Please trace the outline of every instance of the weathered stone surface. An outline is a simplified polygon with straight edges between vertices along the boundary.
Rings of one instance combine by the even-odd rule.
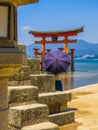
[[[25,66],[20,67],[20,68],[15,75],[14,75],[9,78],[9,81],[19,81],[30,80],[30,67],[25,65]]]
[[[10,107],[9,114],[9,124],[15,126],[13,127],[17,127],[20,128],[24,126],[31,125],[38,123],[44,122],[49,120],[48,115],[48,109],[47,105],[40,104],[36,103],[36,104],[27,105],[14,107]]]
[[[13,52],[14,49],[12,50],[12,48],[8,49],[5,48],[4,49],[2,48],[2,50],[4,50],[5,51],[5,53],[3,52],[0,53],[0,64],[6,64],[7,66],[8,64],[11,65],[12,64],[12,65],[18,65],[18,64],[21,65],[22,61],[24,65],[26,63],[26,57],[24,53],[15,52],[17,53]],[[12,52],[6,52],[6,51],[12,51]],[[15,51],[17,51],[16,49]],[[5,49],[6,49],[6,50]],[[1,50],[0,50],[1,51]]]
[[[13,64],[15,65],[12,64],[8,65],[1,64],[3,65],[0,65],[0,77],[8,77],[15,74],[18,70],[18,68],[22,65],[16,64],[18,65]]]
[[[56,103],[52,104],[47,104],[49,109],[49,114],[53,114],[57,113],[64,112],[67,110],[67,102],[63,103],[65,104]]]
[[[59,113],[60,111],[60,104],[59,103],[56,103],[52,104],[47,104],[49,109],[49,114]]]
[[[36,59],[28,59],[28,64],[30,67],[30,74],[40,74],[40,59],[34,58]]]
[[[8,87],[9,104],[11,104],[9,105],[14,104],[15,105],[19,103],[23,103],[27,102],[30,103],[28,102],[36,103],[38,100],[38,88],[35,86],[22,86],[18,87],[14,86],[12,87]]]
[[[7,91],[8,93],[7,88],[7,78],[6,77],[4,78],[5,77],[0,77],[0,110],[8,108],[8,96]]]
[[[21,130],[21,128],[15,127],[11,125],[9,125],[9,129],[7,130]]]
[[[8,86],[10,87],[11,86],[15,86],[20,87],[21,85],[25,86],[26,85],[31,85],[31,81],[29,80],[25,80],[23,81],[8,81]]]
[[[31,84],[37,86],[39,89],[39,93],[55,92],[53,91],[55,91],[55,76],[53,75],[41,74],[39,75],[32,75],[30,76],[31,82]]]
[[[49,121],[54,123],[58,125],[59,126],[63,125],[74,122],[75,118],[74,120],[74,112],[72,111],[68,111],[64,112],[55,114],[49,115]]]
[[[26,53],[26,45],[20,45],[22,44],[18,45],[19,49],[23,51],[22,52]]]
[[[16,64],[14,64],[15,62],[13,60],[13,57],[10,56],[13,54],[8,54],[8,56],[6,52],[6,54],[2,53],[0,55],[0,130],[8,130],[8,110],[7,112],[8,106],[8,94],[7,83],[7,79],[9,76],[14,74],[17,70],[20,65],[21,61],[20,63],[20,59],[19,57],[19,61],[16,61]],[[17,53],[14,58],[16,58],[17,56],[17,59],[18,60]],[[6,58],[9,57],[8,59]],[[12,59],[10,59],[11,57]],[[9,61],[10,60],[10,63]]]
[[[21,81],[8,81],[8,85],[9,87],[12,86],[18,86],[20,82]]]
[[[48,122],[45,122],[41,123],[33,125],[27,126],[22,128],[22,130],[59,130],[58,126],[55,124]]]
[[[49,108],[49,114],[52,114],[65,111],[67,108],[67,101],[70,101],[71,99],[71,93],[65,92],[53,92],[49,93],[43,93],[39,94],[39,102],[42,103],[47,104]]]
[[[69,92],[52,92],[48,93],[43,93],[39,94],[39,101],[40,103],[49,104],[59,103],[62,104],[63,103],[71,100],[71,93]]]
[[[8,82],[8,86],[14,86],[27,85],[31,85],[30,78],[30,68],[27,64],[27,62],[25,64],[18,69],[17,73],[15,73],[12,77],[11,75]],[[26,52],[26,46],[24,45],[19,45],[20,50],[22,50],[25,54]],[[25,59],[27,61],[26,56]]]
[[[8,130],[8,110],[3,110],[1,111],[0,112],[0,130]]]
[[[60,112],[65,112],[66,109],[67,111],[67,102],[60,104]]]

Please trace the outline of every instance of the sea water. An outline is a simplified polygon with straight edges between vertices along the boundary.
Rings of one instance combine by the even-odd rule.
[[[84,60],[75,60],[75,65],[74,63],[75,69],[75,71],[73,72],[68,72],[64,74],[62,74],[60,78],[61,78],[63,89],[64,90],[77,88],[88,85],[98,83],[98,61],[97,59],[95,60],[88,59]]]

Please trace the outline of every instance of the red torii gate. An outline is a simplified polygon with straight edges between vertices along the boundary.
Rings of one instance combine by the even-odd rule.
[[[81,27],[81,28],[69,30],[63,30],[57,31],[59,30],[55,31],[30,31],[29,33],[33,35],[35,35],[33,36],[37,38],[41,38],[43,39],[39,41],[35,41],[35,44],[42,44],[42,50],[40,54],[41,54],[41,60],[43,60],[45,56],[45,44],[62,44],[63,42],[64,46],[64,51],[67,55],[69,53],[68,48],[68,44],[71,43],[76,43],[76,40],[75,40],[70,39],[69,41],[68,37],[73,36],[77,36],[78,33],[83,32],[83,27]],[[58,40],[58,37],[64,37],[64,39],[62,40]],[[48,38],[50,37],[53,39],[49,41],[50,40],[46,40],[47,36]]]

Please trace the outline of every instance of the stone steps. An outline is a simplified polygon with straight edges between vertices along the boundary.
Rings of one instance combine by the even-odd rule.
[[[67,102],[71,100],[71,93],[67,92],[50,92],[48,93],[43,93],[39,94],[39,103],[47,104],[49,108],[49,114],[54,114],[54,113],[66,111],[67,107]]]
[[[65,92],[55,92],[43,93],[39,94],[39,103],[43,103],[48,105],[49,111],[49,115],[50,113],[49,117],[49,121],[58,125],[59,126],[74,122],[75,119],[73,118],[75,118],[74,113],[73,111],[69,111],[67,106],[67,102],[70,101],[71,101],[71,93],[69,92],[63,91]]]
[[[12,106],[23,105],[21,104],[25,105],[23,104],[29,104],[38,102],[38,88],[35,86],[10,86],[12,87],[8,87],[8,91],[9,101],[9,105]]]
[[[37,124],[33,125],[30,125],[22,128],[21,130],[59,130],[58,126],[56,124],[48,122],[45,122]]]
[[[23,118],[27,119],[29,118],[27,114],[27,111],[32,111],[33,109],[33,103],[35,107],[38,101],[40,106],[42,104],[47,104],[48,106],[48,108],[45,110],[46,112],[49,107],[49,112],[47,115],[50,114],[48,120],[46,120],[56,124],[60,126],[63,125],[74,122],[74,112],[70,111],[67,111],[67,102],[71,100],[71,93],[67,92],[54,92],[42,93],[38,94],[38,90],[37,87],[33,86],[21,86],[19,87],[13,86],[8,88],[9,92],[8,94],[9,96],[9,106],[11,106],[10,111],[10,117],[15,117],[15,119],[19,120],[23,120],[25,119],[21,119],[22,117],[23,110],[25,114],[27,115]],[[17,118],[16,113],[21,115],[21,116]],[[37,108],[35,108],[35,110],[34,114],[36,115]],[[15,124],[14,123],[10,123],[11,126]],[[31,110],[28,108],[31,107]],[[40,115],[39,118],[42,118]],[[34,122],[38,123],[37,121]],[[43,119],[42,123],[44,121]],[[25,110],[23,109],[26,108]],[[26,121],[29,122],[28,120]],[[17,127],[19,126],[14,126]],[[13,119],[14,122],[14,118]],[[34,119],[33,117],[32,119]],[[16,107],[13,107],[14,106]]]
[[[10,107],[9,112],[10,113],[9,116],[9,123],[10,125],[15,127],[18,128],[22,128],[24,126],[32,125],[37,124],[43,122],[45,122],[49,120],[48,113],[48,109],[47,105],[36,103],[34,104],[26,105],[22,106]]]
[[[34,86],[12,86],[8,88],[9,104],[9,130],[57,130],[59,129],[57,125],[54,124],[49,122],[49,113],[48,106],[40,103],[36,103],[38,102],[38,88]],[[49,126],[50,125],[52,126]]]

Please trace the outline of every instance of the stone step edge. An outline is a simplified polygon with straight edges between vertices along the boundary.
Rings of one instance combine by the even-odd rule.
[[[9,125],[20,128],[24,126],[37,124],[38,123],[49,121],[49,111],[47,105],[43,104],[36,103],[34,104],[26,105],[22,106],[18,106],[10,107],[9,112]]]
[[[40,108],[47,107],[47,105],[46,104],[36,103],[35,104],[31,104],[19,106],[14,106],[9,108],[11,109],[18,110],[25,110],[32,109],[35,108],[33,109],[40,107]],[[28,109],[28,107],[29,107],[29,108]]]
[[[33,102],[31,103],[35,102],[33,103],[38,102],[38,88],[35,86],[10,86],[12,87],[8,87],[8,92],[9,102],[9,106],[15,106],[15,104],[18,105],[19,104],[20,106],[20,102],[21,103],[27,104],[27,102]]]
[[[44,93],[38,94],[39,98],[39,102],[47,104],[49,104],[53,102],[54,103],[63,103],[69,101],[71,101],[71,93],[69,92],[51,92],[47,93]],[[55,99],[55,100],[54,101],[54,99]]]
[[[59,126],[65,125],[71,123],[75,122],[75,112],[73,111],[64,111],[66,112],[62,112],[54,114],[49,115],[49,121],[58,125]]]
[[[42,123],[41,123],[33,125],[26,126],[21,129],[22,130],[59,130],[58,124],[57,126],[56,124],[49,122],[44,122]]]

